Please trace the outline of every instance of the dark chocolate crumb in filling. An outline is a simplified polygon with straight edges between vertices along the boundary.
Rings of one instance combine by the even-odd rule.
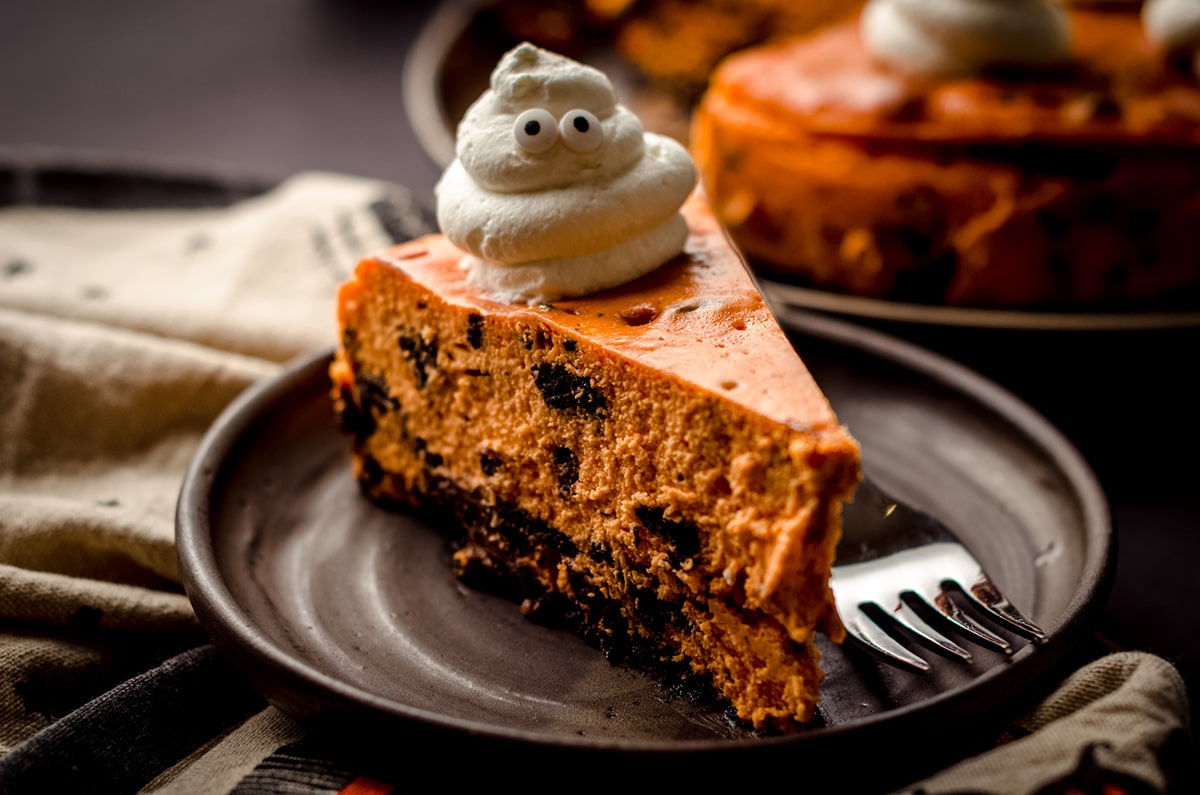
[[[668,628],[683,626],[686,622],[678,605],[674,605],[658,597],[654,590],[649,588],[638,588],[632,594],[636,607],[637,613],[646,629],[654,635],[662,635]]]
[[[579,464],[576,456],[571,449],[564,447],[557,447],[554,452],[554,467],[560,495],[564,497],[569,496],[573,487],[579,476]]]
[[[399,400],[391,395],[385,378],[381,376],[371,376],[360,374],[355,378],[356,387],[360,397],[361,406],[375,415],[397,410],[400,405]]]
[[[402,329],[398,339],[398,344],[401,350],[405,352],[413,366],[414,376],[418,388],[423,388],[428,383],[430,372],[437,368],[438,346],[436,340],[426,342],[418,333],[404,333]]]
[[[592,560],[611,565],[614,561],[611,549],[606,545],[594,541],[589,547],[587,554]]]
[[[491,452],[485,452],[480,454],[480,468],[484,475],[490,477],[495,475],[502,463],[502,459],[497,455]]]
[[[421,456],[423,461],[427,467],[434,468],[441,466],[444,461],[443,456],[437,453],[429,451],[427,440],[421,437],[414,437],[413,442],[414,450]]]
[[[696,556],[701,550],[700,535],[698,529],[692,524],[665,518],[665,508],[641,505],[634,511],[638,519],[646,529],[671,543],[675,553],[672,557],[672,564],[678,566],[687,559]]]
[[[400,400],[390,395],[386,380],[380,376],[370,376],[360,373],[355,376],[355,389],[343,388],[341,392],[341,410],[339,414],[340,426],[344,432],[353,434],[360,442],[373,435],[377,427],[376,422],[377,417],[387,412],[399,410]]]
[[[483,345],[483,319],[482,315],[476,314],[470,314],[467,319],[467,340],[470,346],[475,349],[481,349]]]
[[[351,434],[360,443],[373,434],[375,429],[375,421],[371,416],[360,409],[354,390],[348,386],[342,385],[339,394],[340,398],[337,413],[337,418],[340,430],[344,433]]]
[[[573,373],[563,365],[555,363],[535,365],[532,369],[536,385],[545,402],[550,408],[567,411],[576,410],[602,417],[606,414],[607,404],[606,398],[593,384],[589,377]]]

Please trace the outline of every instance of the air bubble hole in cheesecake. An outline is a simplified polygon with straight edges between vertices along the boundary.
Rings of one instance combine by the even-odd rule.
[[[639,304],[621,312],[620,317],[627,325],[636,326],[648,324],[658,317],[658,311],[654,306],[647,304]]]
[[[534,305],[609,289],[644,275],[681,253],[688,233],[679,209],[696,185],[696,170],[684,146],[672,139],[644,131],[639,118],[619,102],[608,78],[595,69],[525,43],[505,54],[491,75],[490,87],[468,110],[458,128],[456,157],[436,185],[438,223],[446,237],[465,252],[462,263],[472,284],[497,301]]]

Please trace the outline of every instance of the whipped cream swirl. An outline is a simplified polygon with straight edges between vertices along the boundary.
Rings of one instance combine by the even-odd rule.
[[[929,77],[950,78],[974,74],[987,67],[1004,66],[1045,66],[1063,62],[1069,57],[1070,31],[1065,11],[1055,0],[869,0],[862,13],[861,31],[868,50],[879,60],[906,72]]]
[[[1148,38],[1165,51],[1191,53],[1193,60],[1193,70],[1200,80],[1200,0],[1146,0],[1142,10],[1143,25]]]
[[[696,185],[696,169],[686,149],[673,139],[645,132],[638,117],[618,101],[609,78],[597,70],[525,42],[506,54],[492,73],[490,87],[467,111],[457,130],[456,157],[436,185],[438,222],[445,236],[470,254],[462,260],[470,282],[490,297],[503,302],[536,304],[611,288],[650,272],[682,251],[689,230],[678,210]]]

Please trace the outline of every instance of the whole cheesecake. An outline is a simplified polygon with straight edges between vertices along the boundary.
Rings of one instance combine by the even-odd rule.
[[[342,343],[331,369],[335,402],[345,428],[354,438],[354,470],[367,496],[386,505],[430,508],[453,519],[455,570],[465,580],[511,595],[532,618],[569,625],[612,656],[672,681],[704,682],[754,727],[784,729],[811,719],[822,679],[814,633],[843,637],[827,583],[840,531],[840,509],[859,479],[859,451],[774,318],[699,193],[683,209],[689,232],[684,252],[646,276],[604,292],[537,305],[493,301],[466,280],[461,251],[440,234],[397,246],[361,262],[337,299]]]
[[[985,307],[1066,307],[1127,306],[1150,300],[1194,301],[1200,284],[1200,248],[1194,231],[1200,224],[1200,84],[1190,66],[1168,57],[1146,38],[1136,3],[1069,8],[1070,60],[1052,69],[1008,69],[948,78],[917,77],[878,61],[868,50],[857,18],[787,42],[744,51],[723,61],[694,115],[692,149],[717,216],[755,266],[778,278],[856,295]]]

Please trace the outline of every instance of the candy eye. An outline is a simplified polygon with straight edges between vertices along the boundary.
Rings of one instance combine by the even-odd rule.
[[[546,110],[539,108],[534,108],[525,111],[518,116],[514,125],[514,134],[516,141],[521,148],[533,153],[545,152],[553,146],[558,137],[558,128],[555,118]]]
[[[596,150],[604,142],[604,131],[599,121],[591,112],[581,109],[577,109],[567,112],[558,124],[562,138],[567,147],[576,153],[585,154]]]

